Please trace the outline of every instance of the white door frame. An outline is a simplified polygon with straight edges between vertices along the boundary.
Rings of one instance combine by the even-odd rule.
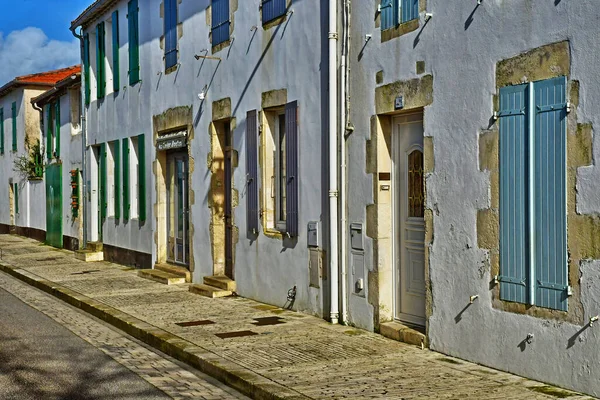
[[[392,256],[393,264],[392,268],[393,284],[392,314],[394,319],[417,325],[424,326],[426,322],[424,319],[407,315],[403,315],[399,317],[401,313],[398,309],[401,288],[398,283],[402,277],[398,276],[401,270],[400,261],[398,252],[404,250],[400,248],[402,241],[398,241],[400,225],[399,220],[400,207],[398,193],[399,178],[397,175],[397,167],[396,163],[400,154],[398,154],[400,136],[397,128],[402,119],[404,123],[417,122],[423,122],[423,111],[419,111],[398,115],[392,117],[391,126],[391,136],[392,152],[391,156],[392,202]],[[423,146],[411,145],[408,150],[409,153],[417,149],[423,152]],[[408,192],[408,182],[405,182],[404,193]],[[407,163],[406,157],[402,157],[402,162]]]

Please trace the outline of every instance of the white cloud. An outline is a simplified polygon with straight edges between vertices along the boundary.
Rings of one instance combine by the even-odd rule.
[[[75,38],[70,42],[64,41],[50,40],[41,29],[34,27],[29,27],[22,30],[10,32],[6,37],[0,31],[0,87],[18,76],[47,71],[74,65],[80,63],[80,52],[79,41]]]

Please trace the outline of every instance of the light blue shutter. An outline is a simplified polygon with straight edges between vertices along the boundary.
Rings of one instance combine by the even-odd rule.
[[[211,26],[212,30],[212,46],[215,46],[230,39],[229,30],[230,32],[229,9],[229,0],[212,0],[212,22]]]
[[[380,15],[381,23],[381,30],[386,30],[391,28],[396,25],[395,11],[395,7],[393,6],[394,2],[399,0],[381,0],[380,8],[381,12],[381,17]]]
[[[414,19],[418,18],[419,0],[401,0],[401,22],[407,22]]]
[[[527,85],[521,85],[500,88],[500,132],[499,136],[500,152],[500,296],[502,300],[526,303],[529,283],[528,273],[529,259],[529,226],[527,202],[528,194],[528,152],[527,105],[528,94]]]
[[[164,6],[165,8],[164,22],[165,36],[165,68],[167,69],[177,65],[177,0],[165,0]]]
[[[566,77],[560,77],[534,83],[535,102],[534,171],[535,245],[535,302],[537,306],[567,311],[568,267],[567,261],[566,214]]]
[[[262,12],[262,20],[263,24],[273,20],[285,14],[286,12],[286,0],[263,0],[261,4]]]

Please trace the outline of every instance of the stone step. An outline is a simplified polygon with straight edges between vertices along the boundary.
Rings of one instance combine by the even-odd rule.
[[[76,259],[87,262],[92,262],[103,261],[104,259],[103,251],[96,251],[84,249],[85,250],[77,250],[74,252],[75,256]]]
[[[171,264],[161,263],[156,263],[153,269],[166,272],[185,278],[185,282],[191,282],[192,280],[190,271],[184,267]]]
[[[190,292],[211,298],[215,298],[231,296],[233,294],[232,291],[225,290],[215,287],[203,284],[192,284],[189,288]]]
[[[236,282],[228,277],[224,275],[216,275],[212,276],[207,276],[203,278],[203,283],[206,285],[215,287],[223,290],[235,292],[236,290]]]
[[[87,242],[86,250],[89,250],[95,252],[102,252],[103,250],[103,243],[101,242]]]
[[[390,339],[418,346],[422,348],[428,347],[428,341],[426,335],[418,330],[395,321],[381,324],[380,327],[380,334]]]
[[[142,269],[137,272],[138,276],[143,278],[152,280],[166,285],[181,284],[186,282],[185,277],[180,276],[163,271],[154,269]]]

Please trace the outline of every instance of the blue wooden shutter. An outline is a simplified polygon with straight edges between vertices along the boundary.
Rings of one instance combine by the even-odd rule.
[[[60,131],[61,127],[60,104],[60,98],[59,96],[55,105],[55,147],[54,151],[56,159],[60,158]]]
[[[97,71],[96,75],[97,77],[97,99],[103,98],[105,94],[106,79],[105,68],[105,33],[104,22],[102,22],[96,26],[96,61]]]
[[[534,163],[535,167],[534,181],[535,237],[534,245],[536,266],[535,271],[535,302],[537,306],[567,311],[568,267],[567,261],[566,186],[566,77],[561,77],[534,83],[535,103]]]
[[[165,44],[165,68],[167,69],[177,65],[177,41],[178,37],[177,30],[177,23],[178,19],[177,12],[177,0],[165,0],[164,6]]]
[[[113,88],[114,92],[118,92],[120,88],[120,77],[119,42],[120,44],[119,35],[119,25],[118,10],[115,10],[112,14],[112,43],[113,65]]]
[[[211,26],[212,36],[212,46],[215,46],[226,41],[230,38],[229,4],[229,0],[212,0],[212,22]]]
[[[140,221],[146,221],[146,162],[145,139],[145,135],[141,133],[138,137],[138,204],[139,209],[138,212],[138,217]]]
[[[122,147],[123,169],[123,219],[128,221],[130,213],[130,183],[129,185],[130,168],[129,164],[130,156],[129,139],[125,137],[122,141]]]
[[[104,220],[107,215],[107,143],[102,143],[100,147],[100,174],[99,178],[100,182],[100,199],[101,219]]]
[[[293,237],[298,236],[299,232],[298,221],[298,209],[299,205],[298,199],[299,195],[298,158],[298,134],[297,111],[297,102],[295,101],[287,104],[285,108],[286,139],[286,169],[287,179],[286,190],[286,230],[289,236]]]
[[[0,154],[4,154],[4,109],[2,108],[0,108]]]
[[[121,189],[121,165],[120,148],[120,144],[119,140],[113,141],[114,157],[114,213],[115,219],[120,219],[121,197],[120,193]]]
[[[401,0],[401,8],[400,12],[401,16],[400,22],[407,22],[414,19],[418,18],[419,0]]]
[[[500,88],[500,132],[499,136],[500,150],[500,158],[499,162],[500,172],[500,296],[502,300],[526,303],[529,283],[529,238],[528,197],[529,187],[527,110],[528,96],[527,85],[521,85]]]
[[[17,109],[16,102],[13,102],[11,106],[12,116],[12,149],[13,151],[17,151]]]
[[[395,18],[396,14],[394,5],[398,0],[381,0],[380,8],[381,30],[386,30],[391,28],[396,25],[397,18]]]
[[[263,24],[280,17],[286,13],[286,0],[263,0],[261,4],[262,12],[262,20]]]
[[[52,138],[53,134],[53,126],[52,122],[51,117],[52,104],[47,104],[46,107],[46,153],[49,160],[53,157],[53,142]]]
[[[129,82],[131,86],[140,81],[140,71],[139,48],[138,0],[130,0],[128,4],[128,13],[129,57]]]
[[[247,117],[246,121],[247,125],[246,150],[247,185],[247,231],[252,234],[257,234],[259,229],[258,196],[258,142],[257,113],[256,109],[247,112]]]
[[[84,49],[83,59],[84,67],[84,76],[85,104],[88,105],[90,104],[90,97],[91,93],[90,84],[90,61],[89,44],[90,46],[89,39],[89,34],[86,33],[84,36],[84,43],[83,41]]]

